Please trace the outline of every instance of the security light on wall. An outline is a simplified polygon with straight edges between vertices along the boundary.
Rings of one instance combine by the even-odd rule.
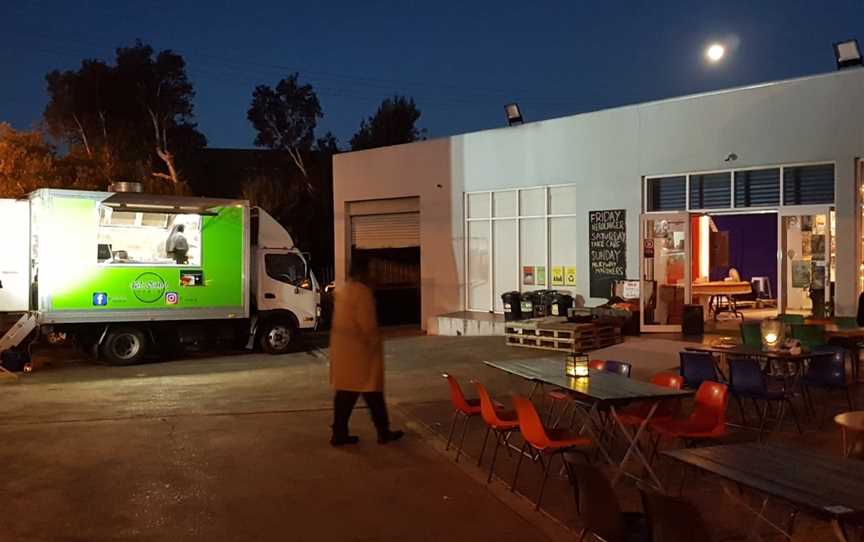
[[[833,46],[838,70],[849,67],[862,65],[862,58],[857,39],[848,40],[834,43]]]
[[[505,110],[507,121],[509,126],[519,125],[523,123],[523,118],[518,104],[514,103],[509,104],[505,105]]]

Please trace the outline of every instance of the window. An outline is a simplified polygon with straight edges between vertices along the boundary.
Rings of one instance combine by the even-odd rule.
[[[731,207],[731,176],[729,172],[721,172],[723,173],[699,174],[690,176],[689,188],[690,194],[690,209],[704,209],[727,208]]]
[[[682,175],[672,177],[650,178],[647,181],[647,211],[678,211],[686,209],[686,176]]]
[[[778,167],[769,169],[735,171],[735,207],[777,206],[780,202],[780,171]]]
[[[175,214],[148,212],[118,211],[110,207],[104,206],[100,208],[96,253],[97,263],[109,265],[172,265],[201,266],[201,216],[196,214]]]
[[[783,205],[816,204],[829,204],[834,203],[834,164],[824,164],[822,165],[785,167],[783,171]]]
[[[467,241],[468,257],[468,296],[467,300],[469,309],[486,311],[490,310],[491,303],[490,250],[490,221],[468,221],[467,233],[468,237]]]
[[[306,265],[303,259],[298,255],[293,253],[277,254],[265,254],[265,269],[267,276],[281,282],[297,287],[311,289],[311,285],[307,278]]]

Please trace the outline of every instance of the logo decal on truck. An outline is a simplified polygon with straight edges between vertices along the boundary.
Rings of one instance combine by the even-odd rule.
[[[136,298],[140,301],[146,303],[153,303],[160,300],[165,292],[166,284],[163,278],[155,273],[151,272],[145,272],[138,276],[131,284],[131,289]]]
[[[108,297],[107,293],[103,292],[97,292],[93,293],[92,300],[92,304],[95,306],[106,306],[108,302]]]
[[[165,301],[167,305],[175,305],[178,303],[179,299],[178,294],[175,292],[167,292],[165,295]]]

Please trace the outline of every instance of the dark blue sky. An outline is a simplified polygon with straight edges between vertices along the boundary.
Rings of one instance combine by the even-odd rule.
[[[503,106],[507,101],[519,101],[527,120],[537,120],[642,101],[834,70],[832,41],[858,36],[864,26],[863,0],[635,1],[406,1],[296,2],[283,0],[184,2],[180,1],[112,2],[98,0],[26,1],[0,0],[0,119],[22,129],[37,123],[46,102],[44,75],[53,68],[74,69],[84,57],[113,59],[113,48],[139,38],[159,49],[171,48],[184,55],[197,90],[196,109],[198,124],[213,146],[251,147],[254,136],[245,114],[255,84],[274,84],[282,76],[296,70],[317,89],[325,114],[318,131],[333,130],[344,146],[364,117],[370,115],[384,97],[397,93],[413,96],[423,113],[420,124],[434,137],[504,125]],[[734,39],[738,45],[719,66],[705,66],[702,48],[713,39]]]

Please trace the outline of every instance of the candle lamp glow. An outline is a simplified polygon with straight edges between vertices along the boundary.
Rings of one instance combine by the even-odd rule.
[[[565,360],[565,374],[572,377],[588,377],[589,375],[588,363],[589,359],[587,355],[580,353],[574,353],[572,354],[568,354]]]
[[[763,348],[767,350],[778,350],[783,343],[784,335],[784,323],[777,319],[766,319],[761,322],[760,328]]]

